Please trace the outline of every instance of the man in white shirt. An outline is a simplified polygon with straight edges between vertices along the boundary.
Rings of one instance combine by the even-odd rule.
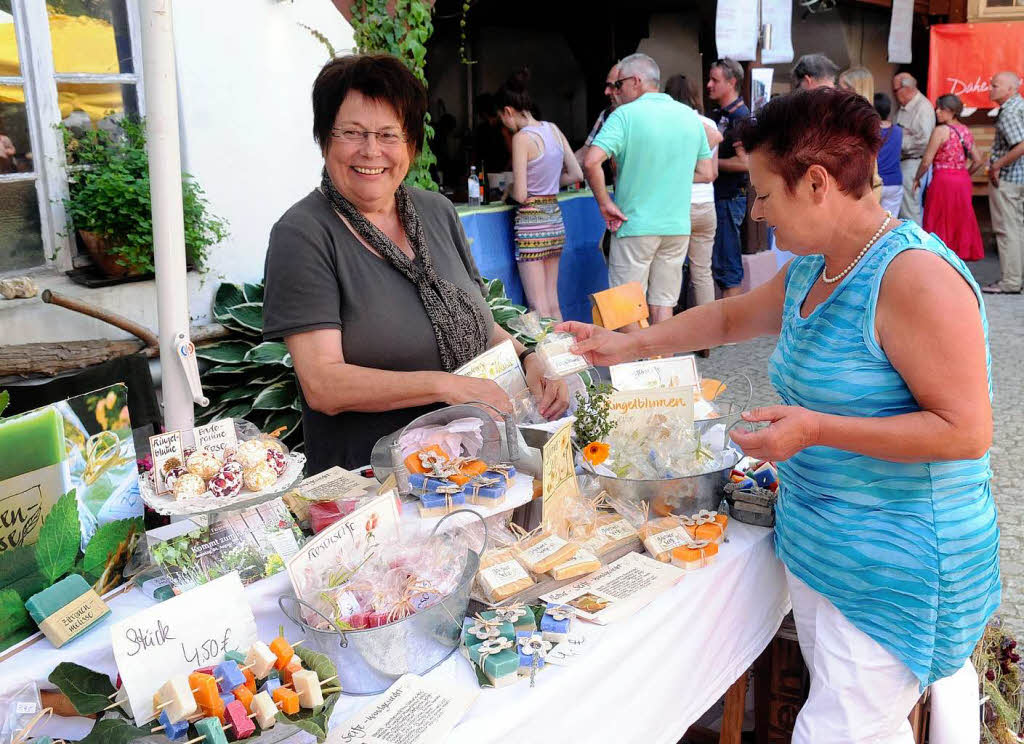
[[[903,198],[899,216],[922,224],[921,194],[913,187],[917,171],[935,125],[935,117],[934,108],[931,103],[918,89],[916,79],[908,73],[899,73],[893,79],[894,96],[900,105],[894,122],[903,128],[900,169],[903,177]]]

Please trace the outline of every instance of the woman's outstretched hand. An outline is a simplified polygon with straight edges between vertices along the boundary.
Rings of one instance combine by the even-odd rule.
[[[571,349],[574,353],[584,356],[592,366],[606,366],[634,360],[639,356],[639,346],[635,334],[629,334],[612,331],[594,325],[573,321],[557,324],[554,330],[573,334],[577,343]]]
[[[760,459],[776,461],[786,460],[806,448],[815,445],[818,439],[819,423],[819,414],[803,407],[778,405],[756,408],[742,413],[742,418],[749,422],[770,422],[769,426],[752,432],[736,428],[731,430],[730,437],[743,451],[745,455]]]

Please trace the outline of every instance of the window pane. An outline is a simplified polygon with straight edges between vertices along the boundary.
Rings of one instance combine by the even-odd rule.
[[[41,231],[39,206],[34,182],[0,183],[0,272],[22,269],[44,264],[44,255]]]
[[[0,87],[0,174],[31,172],[34,168],[34,164],[28,128],[27,114],[21,88],[14,86]],[[19,103],[11,99],[20,99]]]
[[[55,69],[56,73],[94,73],[113,74],[134,72],[131,50],[131,45],[125,0],[51,0],[47,5]]]
[[[13,17],[10,13],[0,9],[0,76],[20,76],[20,66]],[[3,90],[0,86],[0,100],[3,100]]]
[[[74,83],[59,83],[57,87],[59,108],[63,122],[74,130],[81,131],[87,128],[95,128],[103,120],[108,117],[118,120],[124,115],[139,116],[138,104],[134,85],[114,85]]]

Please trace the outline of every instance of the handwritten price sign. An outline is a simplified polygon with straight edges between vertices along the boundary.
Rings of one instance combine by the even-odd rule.
[[[127,618],[111,626],[112,643],[115,660],[137,724],[141,725],[154,718],[153,695],[172,675],[190,673],[199,667],[219,663],[229,649],[244,651],[257,639],[255,619],[243,593],[243,588],[237,573],[232,573]]]

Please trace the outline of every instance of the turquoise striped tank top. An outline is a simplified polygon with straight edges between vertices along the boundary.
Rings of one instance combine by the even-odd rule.
[[[958,670],[972,651],[1000,600],[997,515],[989,486],[991,474],[988,454],[976,460],[912,463],[891,462],[818,445],[779,463],[780,495],[777,506],[776,552],[795,575],[830,600],[854,625],[906,663],[923,687]],[[785,403],[827,413],[861,417],[892,416],[921,410],[905,383],[874,338],[875,312],[881,281],[890,261],[905,249],[927,250],[943,258],[961,274],[978,298],[985,333],[990,395],[991,377],[987,319],[978,286],[961,260],[936,237],[911,222],[904,222],[881,239],[807,318],[800,318],[800,307],[824,267],[822,255],[797,256],[788,267],[781,334],[770,361],[770,380]]]

